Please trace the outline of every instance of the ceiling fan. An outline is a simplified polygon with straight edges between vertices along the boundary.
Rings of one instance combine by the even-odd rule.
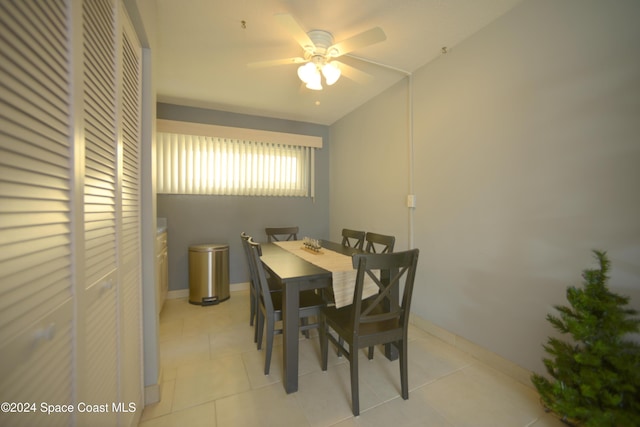
[[[298,75],[307,88],[314,90],[322,90],[322,75],[327,85],[332,85],[343,75],[353,80],[362,82],[371,79],[370,75],[335,59],[358,49],[386,40],[386,36],[383,30],[378,26],[336,43],[331,33],[324,30],[313,30],[306,32],[290,14],[285,13],[275,15],[280,24],[287,30],[304,50],[303,56],[290,58],[262,61],[248,64],[251,68],[291,64],[301,64],[298,69]]]

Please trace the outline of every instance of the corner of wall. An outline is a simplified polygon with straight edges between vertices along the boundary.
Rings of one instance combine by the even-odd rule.
[[[484,348],[442,328],[412,313],[410,319],[412,324],[439,339],[467,353],[479,361],[528,387],[533,388],[530,378],[532,372]]]

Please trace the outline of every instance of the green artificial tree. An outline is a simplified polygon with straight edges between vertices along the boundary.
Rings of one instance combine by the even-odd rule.
[[[640,327],[640,319],[635,317],[639,312],[626,306],[630,299],[610,292],[607,285],[610,264],[605,252],[593,251],[600,267],[583,271],[583,288],[568,287],[566,295],[571,307],[555,306],[560,316],[547,315],[547,319],[561,334],[571,334],[572,342],[566,342],[551,336],[543,347],[553,359],[542,359],[547,371],[554,381],[534,373],[531,378],[545,407],[559,416],[566,424],[603,427],[608,426],[640,426],[640,345],[628,339],[628,334],[637,333]]]

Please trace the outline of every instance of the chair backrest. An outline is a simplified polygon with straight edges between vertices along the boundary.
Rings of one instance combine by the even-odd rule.
[[[356,248],[362,250],[363,248],[366,233],[364,231],[360,231],[348,229],[342,229],[342,245],[344,246]]]
[[[249,260],[248,257],[248,247],[246,243],[249,238],[251,237],[244,232],[240,232],[242,233],[240,235],[244,253],[248,263]]]
[[[253,282],[253,276],[251,271],[252,267],[250,261],[249,247],[247,241],[252,237],[243,232],[240,235],[244,253],[249,267],[250,274],[250,278]]]
[[[264,267],[260,259],[262,252],[260,243],[254,242],[250,237],[247,242],[250,264],[252,272],[252,279],[260,294],[260,296],[264,303],[266,310],[272,313],[274,309],[270,291]]]
[[[407,251],[381,254],[355,254],[352,259],[353,265],[357,270],[352,315],[355,334],[359,334],[360,326],[363,323],[398,321],[398,326],[406,330],[408,324],[413,288],[419,252],[418,248]],[[363,301],[362,296],[366,276],[379,286],[379,292]],[[380,279],[380,276],[387,276],[379,273],[385,270],[389,271],[388,280]],[[401,302],[396,301],[393,295],[402,295]]]
[[[298,240],[297,235],[299,231],[299,226],[295,226],[291,227],[272,227],[264,228],[269,242],[277,241],[281,241]]]
[[[395,242],[395,238],[394,236],[378,234],[379,233],[368,232],[366,235],[366,246],[365,251],[369,253],[389,253],[393,252]]]

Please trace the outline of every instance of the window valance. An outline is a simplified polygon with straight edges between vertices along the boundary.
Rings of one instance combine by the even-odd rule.
[[[220,138],[262,142],[267,143],[296,146],[302,146],[314,148],[322,148],[322,137],[315,136],[251,129],[187,122],[177,121],[162,119],[157,119],[157,131],[161,132],[188,135],[194,135],[214,137]]]

